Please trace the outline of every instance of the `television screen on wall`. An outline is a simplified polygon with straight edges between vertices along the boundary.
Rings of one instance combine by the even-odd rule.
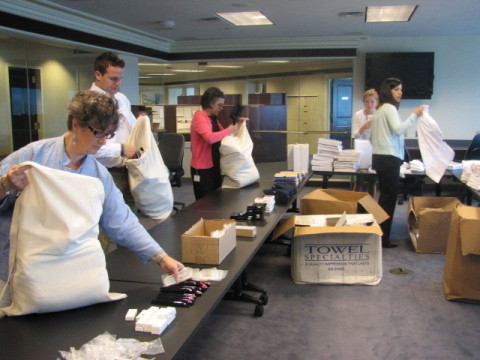
[[[396,53],[366,53],[365,89],[375,88],[378,92],[380,84],[385,78],[392,77],[398,78],[402,81],[403,89],[403,99],[430,99],[433,93],[434,71],[434,52],[398,52]]]

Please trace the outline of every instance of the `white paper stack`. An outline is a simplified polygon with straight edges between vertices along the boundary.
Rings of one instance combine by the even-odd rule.
[[[319,138],[318,141],[318,145],[317,154],[314,154],[311,161],[312,171],[333,171],[333,162],[342,149],[342,145],[341,141],[333,139]]]
[[[148,332],[153,334],[160,335],[176,317],[176,309],[173,307],[164,307],[160,308],[152,305],[149,309],[143,310],[137,315],[136,320],[135,327],[135,331],[144,332]]]
[[[353,150],[342,150],[338,155],[336,159],[333,164],[334,172],[355,172],[358,170],[360,157],[360,152]]]

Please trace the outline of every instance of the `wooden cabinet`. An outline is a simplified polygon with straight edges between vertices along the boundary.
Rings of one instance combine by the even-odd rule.
[[[262,94],[249,94],[248,97],[248,103],[251,105],[261,104],[262,105],[286,105],[286,93],[264,93]]]

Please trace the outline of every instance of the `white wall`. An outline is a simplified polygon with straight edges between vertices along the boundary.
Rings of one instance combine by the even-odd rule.
[[[364,65],[366,52],[399,52],[422,51],[435,53],[434,66],[434,89],[432,99],[428,100],[402,100],[400,110],[401,115],[406,118],[413,109],[422,104],[428,104],[430,108],[429,113],[437,122],[442,130],[444,139],[459,139],[470,140],[480,128],[480,102],[478,98],[480,91],[480,68],[478,64],[480,56],[480,36],[471,36],[469,37],[429,37],[407,38],[378,38],[366,40],[359,49],[357,58],[354,67],[354,109],[362,109],[362,95],[364,88]],[[415,138],[415,129],[410,129],[407,138]]]

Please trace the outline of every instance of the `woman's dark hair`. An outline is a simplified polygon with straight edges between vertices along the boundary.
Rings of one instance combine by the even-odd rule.
[[[219,89],[215,87],[210,87],[204,92],[201,98],[201,102],[202,109],[205,109],[210,108],[211,104],[215,102],[218,98],[225,99],[225,96],[223,92]]]
[[[398,109],[400,105],[400,103],[394,99],[392,95],[391,90],[398,86],[402,84],[402,82],[400,79],[391,77],[393,78],[387,78],[383,80],[380,86],[379,93],[379,108],[383,103],[388,103],[393,105]]]
[[[119,121],[117,101],[109,95],[102,94],[97,92],[88,90],[76,94],[67,107],[68,117],[67,124],[68,130],[72,130],[72,120],[76,119],[80,127],[84,128],[90,125],[94,125],[97,129],[112,131],[117,131]]]

